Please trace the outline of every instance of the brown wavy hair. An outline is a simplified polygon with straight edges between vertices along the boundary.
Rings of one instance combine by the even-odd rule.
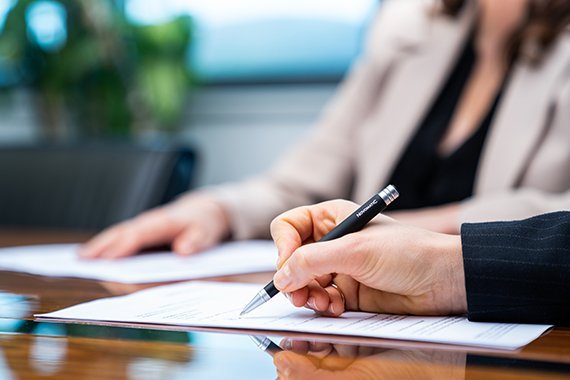
[[[529,5],[526,20],[512,36],[507,49],[506,54],[508,60],[520,59],[524,59],[534,64],[539,64],[547,53],[549,49],[554,43],[559,35],[568,31],[570,23],[570,0],[529,0]],[[458,15],[467,0],[441,0],[444,13],[453,16]]]

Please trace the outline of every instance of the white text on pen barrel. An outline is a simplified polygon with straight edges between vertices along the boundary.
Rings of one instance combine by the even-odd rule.
[[[378,201],[379,200],[375,199],[373,201],[366,206],[363,210],[359,211],[356,215],[358,217],[360,217],[374,205],[378,203]]]

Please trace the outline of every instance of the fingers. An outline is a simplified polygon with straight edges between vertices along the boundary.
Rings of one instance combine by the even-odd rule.
[[[301,307],[307,304],[309,296],[309,289],[308,287],[304,287],[294,292],[288,293],[288,297],[292,304],[297,307]]]
[[[189,195],[173,203],[147,212],[129,221],[122,223],[103,232],[81,247],[79,254],[84,258],[105,258],[110,259],[132,255],[144,248],[167,243],[173,243],[173,249],[181,254],[191,254],[212,246],[228,235],[230,231],[229,218],[223,206],[214,200],[202,195]]]
[[[313,357],[299,354],[289,351],[283,351],[276,354],[273,358],[277,373],[278,379],[282,380],[310,378],[314,380],[317,380],[316,376],[318,373],[318,360],[311,360]]]
[[[334,200],[311,206],[299,207],[286,212],[278,216],[271,224],[271,234],[278,249],[279,256],[278,267],[279,269],[296,249],[308,241],[318,241],[354,210],[358,206],[351,202],[340,200]]]
[[[289,298],[296,307],[304,306],[325,315],[336,317],[342,314],[345,310],[345,303],[344,298],[339,289],[333,286],[321,286],[317,281],[313,281],[309,285],[289,294]]]
[[[207,231],[201,226],[191,224],[178,235],[173,241],[172,246],[173,251],[178,254],[184,256],[191,255],[197,253],[213,246],[220,240],[211,231]]]
[[[345,309],[345,301],[340,289],[331,286],[326,288],[325,289],[329,298],[329,303],[325,313],[330,316],[337,317],[344,313]]]
[[[286,212],[282,214],[273,220],[270,226],[271,234],[277,248],[279,257],[277,267],[280,268],[284,262],[288,259],[295,249],[301,246],[304,240],[311,236],[313,228],[311,215],[309,211],[309,207],[299,207]]]
[[[331,356],[320,359],[311,355],[300,354],[290,351],[283,351],[276,354],[273,359],[278,375],[278,379],[308,379],[317,380],[324,379],[328,380],[345,379],[369,378],[368,374],[373,372],[364,372],[355,370],[351,370],[350,366],[352,359],[348,361],[342,358]],[[333,370],[328,368],[334,368]]]
[[[107,247],[111,246],[114,242],[114,241],[118,240],[120,235],[122,235],[119,229],[124,229],[124,226],[116,226],[112,228],[104,231],[90,240],[86,243],[80,247],[78,253],[80,257],[87,259],[101,257],[102,253],[106,251]]]
[[[319,312],[324,312],[327,310],[329,303],[329,298],[327,293],[325,289],[319,285],[315,280],[306,287],[309,289],[308,296],[306,303],[306,306],[309,308]]]
[[[329,355],[334,352],[335,347],[331,344],[326,342],[310,341],[289,338],[285,338],[281,340],[280,345],[285,351],[291,351],[300,354],[309,354],[318,358],[323,358]]]
[[[333,241],[316,243],[300,247],[277,272],[274,277],[274,283],[277,288],[284,292],[291,292],[307,285],[314,279],[326,275],[333,273],[341,273],[349,275],[353,274],[361,264],[361,258],[356,256],[360,254],[358,250],[351,246],[353,238],[347,236]]]
[[[80,248],[79,253],[81,257],[90,259],[95,258],[113,259],[132,255],[144,248],[149,246],[167,243],[172,240],[175,235],[180,232],[181,226],[176,223],[174,219],[168,217],[167,212],[163,209],[157,209],[146,213],[136,218],[118,225],[107,230],[97,236]]]
[[[188,209],[174,206],[173,210],[180,219],[184,220],[183,229],[175,238],[172,245],[173,250],[178,254],[183,255],[190,255],[204,250],[217,244],[229,235],[230,230],[229,221],[229,217],[223,206],[212,200],[201,198],[198,203],[191,204]]]
[[[321,285],[317,280],[313,281],[307,286],[288,294],[288,297],[295,307],[300,307],[305,306],[314,310],[319,311],[319,309],[325,310],[328,306],[328,296],[324,289],[331,282],[329,281]]]
[[[303,340],[291,338],[284,338],[280,341],[279,345],[283,350],[287,351],[291,351],[302,354],[307,354],[310,350],[310,342]]]

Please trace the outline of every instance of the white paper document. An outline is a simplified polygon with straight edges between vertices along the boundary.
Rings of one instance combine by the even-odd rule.
[[[248,284],[201,282],[192,282],[157,287],[134,293],[130,295],[92,301],[51,313],[35,316],[42,320],[74,322],[78,321],[98,323],[142,323],[165,325],[249,329],[331,334],[432,342],[506,349],[514,349],[529,343],[551,327],[547,325],[531,325],[469,322],[465,317],[458,316],[442,317],[424,317],[378,314],[359,312],[347,312],[337,318],[319,316],[310,310],[294,308],[281,293],[249,314],[240,318],[239,314],[244,306],[260,290],[260,285]]]
[[[181,257],[169,252],[150,253],[114,260],[87,260],[79,258],[77,254],[78,245],[41,245],[0,249],[0,269],[49,276],[84,278],[133,284],[172,281],[271,271],[275,270],[277,258],[277,251],[272,241],[257,240],[227,243],[195,255],[187,257]]]

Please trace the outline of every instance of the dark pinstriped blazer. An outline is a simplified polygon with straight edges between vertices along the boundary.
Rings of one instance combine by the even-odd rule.
[[[485,321],[556,324],[561,325],[570,325],[570,211],[547,214],[520,221],[468,224],[464,224],[461,230],[469,319],[473,321]]]

